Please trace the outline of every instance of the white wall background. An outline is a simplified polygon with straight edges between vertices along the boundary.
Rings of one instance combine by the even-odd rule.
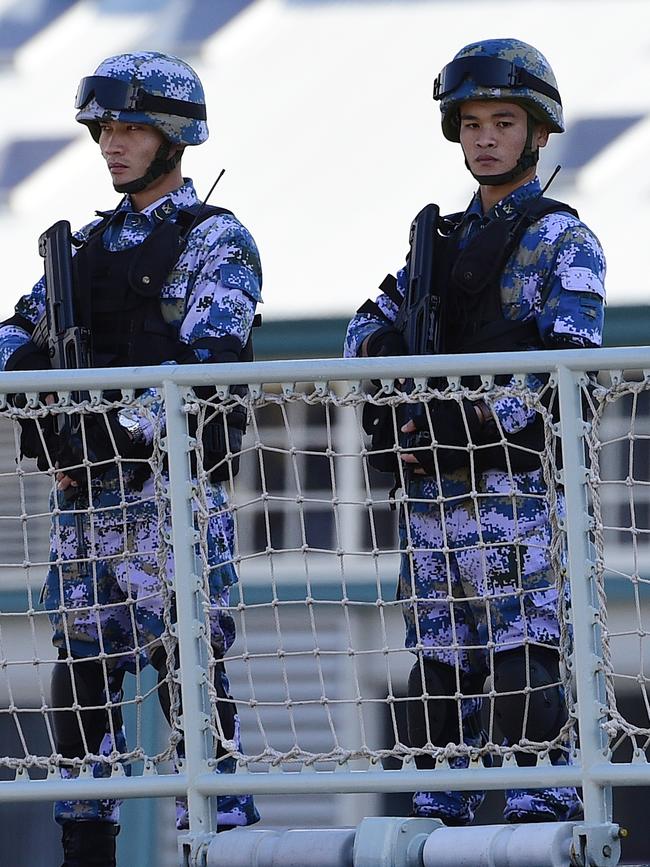
[[[427,201],[436,201],[448,212],[464,208],[475,186],[457,146],[443,139],[431,93],[434,76],[462,45],[484,37],[515,36],[539,46],[555,68],[569,124],[584,117],[638,114],[646,117],[584,167],[568,186],[559,177],[550,193],[570,200],[602,240],[609,262],[609,303],[646,303],[648,280],[643,245],[650,229],[650,3],[645,0],[356,0],[327,3],[259,0],[205,42],[200,55],[190,58],[206,85],[211,136],[207,144],[186,154],[183,167],[204,194],[222,166],[227,170],[213,199],[235,210],[254,235],[263,254],[265,318],[348,315],[374,290],[386,272],[400,266],[406,250],[410,220]],[[118,201],[99,153],[85,130],[75,124],[72,104],[78,81],[109,54],[135,48],[167,49],[148,14],[105,15],[92,0],[85,0],[22,48],[13,67],[0,74],[0,103],[3,107],[0,138],[76,135],[75,141],[14,190],[0,215],[0,255],[4,273],[0,286],[0,316],[8,316],[17,297],[31,286],[41,271],[36,242],[39,233],[57,219],[68,218],[75,227],[87,221],[96,208],[109,208]]]

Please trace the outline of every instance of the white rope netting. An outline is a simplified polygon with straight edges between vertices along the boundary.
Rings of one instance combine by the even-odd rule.
[[[200,396],[188,390],[184,403],[192,444],[186,470],[194,524],[197,571],[196,622],[210,711],[209,735],[246,768],[312,768],[410,764],[419,755],[430,753],[442,764],[468,756],[472,762],[511,760],[513,753],[529,753],[548,763],[551,753],[573,755],[579,738],[573,680],[572,611],[569,591],[555,384],[521,376],[503,385],[486,376],[469,388],[453,377],[439,389],[417,380],[410,391],[395,383],[296,383]],[[79,412],[96,423],[103,415],[134,404],[127,391],[116,401],[94,394],[80,407],[71,403],[0,407],[0,569],[5,589],[0,616],[0,768],[14,773],[71,771],[103,765],[108,773],[119,764],[163,772],[174,765],[183,735],[174,585],[171,514],[166,435],[158,392],[137,400],[153,435],[153,450],[142,462],[147,480],[135,496],[119,460],[111,459],[114,500],[99,507],[92,497],[99,474],[85,461],[91,503],[80,501],[75,520],[83,522],[85,545],[71,548],[65,541],[71,523],[53,508],[53,559],[48,555],[49,499],[56,491],[56,468],[41,469],[20,455],[20,421],[40,424],[59,413]],[[604,730],[614,749],[629,741],[638,754],[648,750],[650,710],[647,669],[650,508],[648,380],[628,381],[622,374],[596,386],[584,379],[586,490],[605,707]],[[477,527],[476,561],[487,577],[495,555],[506,548],[512,565],[512,586],[465,596],[486,624],[484,633],[469,648],[457,618],[458,585],[451,580],[460,550],[449,515],[461,496],[447,487],[438,448],[432,449],[437,495],[431,501],[409,489],[407,473],[395,445],[397,477],[375,471],[362,421],[364,406],[382,407],[397,433],[406,406],[420,406],[429,422],[431,410],[440,400],[457,402],[469,436],[463,499]],[[505,743],[497,720],[493,661],[504,645],[494,619],[496,600],[508,598],[524,620],[537,591],[528,585],[522,552],[527,544],[526,509],[543,504],[550,530],[532,544],[554,578],[560,659],[559,678],[568,712],[567,721],[551,740],[535,741],[528,738],[528,706],[537,688],[527,682],[521,735],[516,743]],[[445,746],[410,747],[405,728],[406,704],[437,696],[407,696],[409,670],[428,645],[416,616],[412,648],[404,649],[404,613],[426,605],[416,589],[413,561],[429,553],[447,564],[448,649],[481,660],[486,679],[470,684],[458,663],[453,700],[460,727],[469,707],[480,704],[484,736]],[[87,571],[91,597],[76,606],[94,626],[98,648],[89,656],[101,666],[105,698],[91,709],[105,712],[108,752],[87,750],[84,758],[64,759],[55,747],[52,707],[49,683],[56,655],[41,590],[47,574],[59,573],[59,590],[75,569]],[[542,421],[543,447],[535,452],[543,491],[522,491],[513,457],[532,449],[513,445],[498,422],[494,441],[505,456],[501,497],[513,526],[502,540],[484,532],[481,525],[492,496],[479,470],[484,445],[472,442],[466,412],[478,398],[494,407],[509,403]],[[147,592],[162,600],[163,634],[172,724],[152,740],[145,720],[159,713],[156,694],[160,687],[147,664],[155,641],[146,631]],[[242,409],[248,416],[248,428],[240,446],[235,435],[224,458],[212,459],[204,446],[205,426],[220,427],[227,440]],[[443,534],[430,553],[412,533],[413,517],[424,507],[435,509]],[[57,612],[62,636],[60,660],[74,672],[79,646],[74,617],[62,605]],[[133,563],[153,579],[130,588],[126,577],[120,597],[106,596],[105,568],[127,577]],[[232,697],[218,695],[213,679],[224,650]],[[223,707],[237,704],[243,742],[223,727]],[[128,650],[106,639],[117,622],[129,634]],[[77,697],[69,708],[83,733],[87,710]],[[129,721],[128,747],[118,738],[118,711]],[[532,632],[523,641],[527,654],[544,642]],[[640,701],[632,715],[624,702],[633,692]],[[127,661],[128,673],[115,683],[114,670]],[[401,545],[396,524],[401,513],[405,530]]]

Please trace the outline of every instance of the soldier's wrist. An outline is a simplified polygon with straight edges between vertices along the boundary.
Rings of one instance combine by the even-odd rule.
[[[120,427],[127,435],[131,442],[138,443],[144,439],[144,433],[138,419],[132,415],[119,411],[117,416]]]
[[[495,420],[494,419],[493,415],[485,400],[480,400],[473,404],[481,426],[482,427]]]

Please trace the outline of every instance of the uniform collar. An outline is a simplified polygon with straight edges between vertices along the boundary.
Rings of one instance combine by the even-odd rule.
[[[522,204],[540,195],[541,187],[539,179],[536,178],[517,188],[497,203],[484,215],[479,192],[476,192],[465,215],[473,218],[478,217],[487,219],[508,218],[514,214],[521,211]]]
[[[191,178],[185,178],[182,186],[155,201],[141,211],[134,211],[130,196],[124,196],[114,212],[116,217],[119,215],[134,214],[153,225],[163,222],[182,208],[187,208],[197,203],[198,199]]]

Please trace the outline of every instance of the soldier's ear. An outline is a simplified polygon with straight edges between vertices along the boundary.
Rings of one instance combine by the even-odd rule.
[[[168,159],[177,156],[177,161],[180,161],[184,151],[184,146],[179,144],[170,144],[168,152]]]
[[[545,147],[548,141],[549,136],[550,132],[549,128],[543,124],[538,124],[536,128],[534,139],[535,138],[536,146],[540,148]]]

